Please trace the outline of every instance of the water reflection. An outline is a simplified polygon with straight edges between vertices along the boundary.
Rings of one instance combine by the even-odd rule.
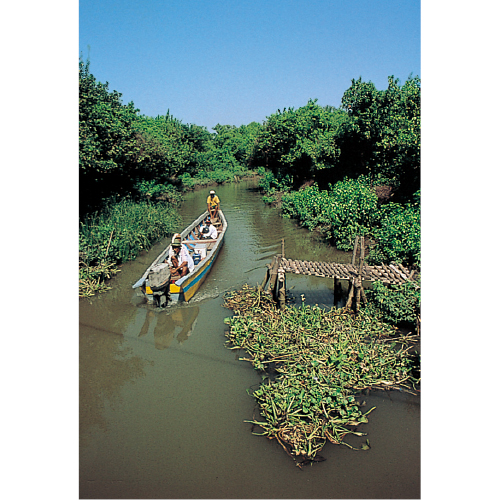
[[[105,408],[119,402],[121,389],[130,382],[145,376],[145,368],[150,362],[134,354],[131,348],[124,346],[124,338],[116,333],[81,325],[80,330],[79,361],[81,367],[85,367],[85,371],[80,371],[79,391],[80,401],[80,433],[81,445],[85,442],[92,429],[106,430]]]
[[[149,335],[153,335],[155,348],[159,350],[167,349],[171,344],[175,337],[180,345],[184,343],[192,333],[196,325],[199,312],[199,306],[173,306],[173,310],[164,311],[160,311],[148,309],[143,309],[144,313],[144,320],[138,336],[145,337]]]

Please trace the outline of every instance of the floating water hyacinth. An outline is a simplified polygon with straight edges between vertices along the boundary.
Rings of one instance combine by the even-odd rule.
[[[253,393],[262,418],[246,421],[263,430],[253,433],[276,439],[299,466],[321,460],[316,455],[328,441],[355,449],[367,450],[370,446],[368,440],[359,449],[345,442],[344,437],[350,434],[361,436],[367,435],[356,430],[360,425],[368,422],[367,416],[375,407],[363,412],[357,398],[361,390],[372,388],[394,388],[414,393],[419,382],[413,372],[418,368],[411,352],[418,338],[410,334],[402,336],[395,327],[377,321],[362,312],[356,316],[348,310],[333,309],[326,311],[316,306],[287,307],[281,312],[268,294],[245,285],[243,289],[226,295],[224,306],[233,310],[235,315],[224,322],[231,327],[226,333],[228,349],[245,349],[248,355],[239,359],[251,362],[255,369],[265,371],[272,367],[276,373],[273,377],[265,376],[262,384]]]

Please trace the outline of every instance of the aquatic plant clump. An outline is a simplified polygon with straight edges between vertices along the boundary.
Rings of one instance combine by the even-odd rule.
[[[367,416],[375,407],[365,412],[357,398],[361,390],[371,388],[395,388],[412,393],[416,390],[419,380],[413,375],[415,367],[409,352],[414,347],[416,338],[410,334],[405,336],[400,335],[397,329],[374,319],[362,312],[356,316],[351,311],[334,309],[326,311],[316,306],[288,307],[279,311],[269,295],[246,285],[243,289],[226,295],[224,306],[235,311],[234,316],[224,321],[231,327],[226,333],[228,349],[245,349],[250,356],[239,359],[251,362],[256,370],[265,370],[272,366],[277,374],[274,378],[264,377],[263,383],[253,393],[263,420],[246,421],[260,427],[263,431],[254,434],[275,438],[298,465],[319,460],[316,455],[328,441],[355,449],[369,449],[369,441],[356,448],[344,441],[345,435],[365,436],[365,433],[357,431],[358,426],[368,422]]]

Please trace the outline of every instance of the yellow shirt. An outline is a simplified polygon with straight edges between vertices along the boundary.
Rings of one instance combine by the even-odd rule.
[[[219,203],[220,205],[220,201],[217,195],[214,195],[213,199],[210,195],[209,195],[207,199],[207,204],[210,204],[211,208],[215,208]]]

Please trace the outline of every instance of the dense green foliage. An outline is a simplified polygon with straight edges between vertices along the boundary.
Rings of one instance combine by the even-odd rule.
[[[384,321],[392,325],[407,325],[419,331],[420,325],[420,313],[421,297],[420,286],[418,283],[408,282],[402,285],[393,285],[389,286],[379,282],[374,282],[371,289],[365,290],[369,303],[366,310],[371,316],[383,318]]]
[[[211,135],[211,140],[206,142],[204,151],[200,153],[198,165],[198,171],[194,177],[194,184],[199,183],[206,179],[219,183],[227,181],[232,181],[235,177],[239,178],[249,174],[251,165],[251,156],[256,135],[262,126],[254,122],[246,126],[243,125],[239,127],[218,124],[214,127],[215,133]]]
[[[374,189],[370,187],[366,178],[360,176],[357,180],[346,179],[337,183],[328,190],[319,190],[317,185],[303,188],[298,191],[290,191],[283,194],[281,199],[283,216],[296,218],[304,226],[311,230],[317,229],[340,250],[352,250],[356,235],[367,236],[375,242],[367,258],[369,263],[374,264],[397,262],[407,265],[420,265],[420,207],[419,196],[415,196],[415,201],[406,204],[390,203],[379,207]]]
[[[414,197],[414,201],[405,204],[389,203],[381,207],[377,214],[377,224],[372,233],[374,238],[377,242],[377,246],[370,254],[370,261],[373,263],[390,262],[397,262],[409,265],[415,265],[420,266],[421,260],[420,202],[419,191]]]
[[[196,170],[196,157],[199,145],[194,136],[200,135],[204,137],[210,136],[206,130],[196,130],[194,126],[190,127],[184,125],[168,113],[164,116],[158,116],[154,118],[143,116],[137,117],[134,126],[137,133],[137,139],[140,150],[140,155],[138,159],[143,166],[142,173],[148,179],[166,180],[171,177],[175,177],[184,172],[192,172]]]
[[[86,209],[109,193],[119,193],[129,187],[129,173],[137,164],[138,149],[133,125],[136,118],[137,111],[132,103],[124,106],[121,102],[121,94],[115,91],[109,93],[108,84],[97,82],[95,78],[89,71],[89,63],[85,64],[80,60],[79,67],[79,149],[80,195],[81,208]]]
[[[372,179],[383,178],[400,190],[400,195],[409,196],[420,188],[420,78],[410,78],[400,87],[399,80],[391,76],[388,80],[389,84],[387,90],[378,91],[372,82],[362,82],[361,78],[357,80],[352,80],[352,86],[343,94],[342,107],[348,114],[349,142],[354,143],[358,151],[359,156],[357,160],[366,170]]]
[[[358,449],[369,449],[369,441],[359,443],[357,437],[367,435],[358,431],[359,425],[368,423],[367,415],[376,408],[364,409],[359,392],[365,389],[392,388],[412,392],[419,382],[418,361],[409,352],[414,345],[415,337],[401,334],[398,330],[363,311],[357,316],[345,310],[323,310],[316,306],[287,307],[282,311],[277,310],[270,296],[245,285],[242,290],[228,294],[225,299],[225,306],[234,310],[235,316],[225,319],[230,328],[226,334],[229,349],[245,349],[248,354],[243,360],[251,362],[255,369],[264,372],[263,382],[253,393],[260,412],[260,418],[247,421],[263,429],[259,434],[278,441],[299,466],[312,460],[328,441],[353,448],[357,441]],[[265,374],[269,366],[273,366],[277,374],[269,377]]]
[[[353,79],[351,86],[343,95],[341,110],[330,106],[321,107],[313,99],[297,110],[291,108],[280,110],[268,117],[261,132],[257,137],[254,153],[254,165],[264,167],[270,171],[279,183],[286,181],[289,187],[297,188],[306,180],[313,179],[323,188],[347,177],[353,178],[367,174],[371,184],[386,183],[394,187],[401,199],[410,196],[419,189],[420,175],[420,78],[410,78],[402,85],[393,77],[389,77],[387,90],[378,91],[372,83]]]
[[[143,250],[148,249],[158,240],[179,229],[180,218],[170,204],[164,203],[133,202],[128,200],[123,200],[118,203],[111,203],[104,209],[92,214],[87,215],[80,223],[79,241],[80,263],[80,295],[90,295],[99,290],[106,289],[104,281],[116,272],[116,265],[122,262],[133,259]]]
[[[352,250],[356,235],[368,236],[376,242],[368,257],[369,262],[373,264],[397,262],[407,265],[420,265],[420,200],[417,192],[414,201],[405,204],[391,203],[379,207],[374,189],[370,187],[367,179],[362,176],[354,180],[346,179],[337,183],[328,190],[320,190],[314,185],[295,191],[284,192],[281,199],[283,216],[296,218],[304,226],[311,230],[317,229],[340,250]]]
[[[339,250],[352,250],[356,235],[367,235],[372,227],[377,209],[377,197],[364,177],[360,177],[356,180],[348,179],[337,183],[328,190],[321,190],[315,185],[284,194],[282,198],[282,209],[284,217],[296,217],[307,228],[311,229],[319,228],[326,238],[334,243]]]
[[[329,167],[337,162],[340,155],[340,150],[337,143],[340,128],[347,118],[347,114],[330,107],[324,108],[316,104],[316,100],[310,100],[305,106],[298,109],[290,108],[279,111],[267,118],[262,130],[256,139],[254,158],[255,165],[264,167],[270,170],[278,181],[286,180],[291,187],[298,187],[304,179],[312,178],[320,171]]]

